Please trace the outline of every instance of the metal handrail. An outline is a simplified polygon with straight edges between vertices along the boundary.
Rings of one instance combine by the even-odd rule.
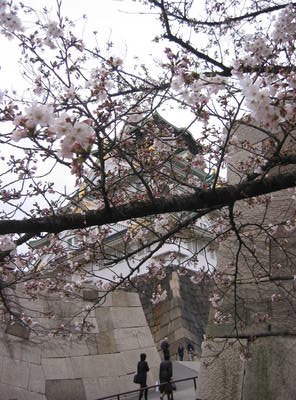
[[[135,389],[131,391],[123,392],[116,394],[111,395],[103,397],[101,397],[95,400],[100,400],[115,399],[120,400],[120,396],[125,396],[130,394],[137,393],[144,389],[153,389],[158,387],[161,385],[169,383],[175,383],[187,381],[192,380],[194,381],[194,389],[196,393],[196,380],[198,377],[199,376],[195,376],[194,377],[179,379],[177,380],[173,380],[169,382],[162,382],[160,385],[159,383],[155,385],[149,386],[144,387],[146,388]]]

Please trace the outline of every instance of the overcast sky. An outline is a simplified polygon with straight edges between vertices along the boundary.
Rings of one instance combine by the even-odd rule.
[[[114,44],[114,53],[122,57],[126,61],[132,62],[134,56],[142,60],[146,60],[153,55],[160,58],[162,46],[157,46],[152,43],[152,38],[160,27],[159,23],[148,13],[142,13],[145,9],[136,2],[129,0],[85,0],[81,1],[71,0],[63,0],[62,6],[63,14],[76,22],[76,32],[78,36],[82,36],[85,42],[90,43],[93,36],[93,31],[98,31],[97,36],[103,45],[110,38]],[[21,82],[21,76],[18,64],[19,53],[17,45],[12,41],[1,37],[0,44],[0,48],[2,56],[0,60],[0,81],[1,89],[16,87],[20,88]],[[55,10],[56,0],[24,0],[24,3],[40,10],[45,6],[51,11],[52,19],[56,19]],[[84,13],[87,17],[87,23],[81,18]],[[29,18],[26,23],[30,23]]]

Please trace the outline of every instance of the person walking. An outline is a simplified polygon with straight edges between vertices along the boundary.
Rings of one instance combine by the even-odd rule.
[[[189,341],[187,345],[187,349],[188,357],[189,361],[193,361],[194,351],[194,347],[192,343],[190,342]]]
[[[179,343],[177,351],[178,352],[179,360],[179,361],[183,361],[184,355],[184,347],[182,343]]]
[[[161,343],[161,348],[163,352],[164,360],[167,356],[169,360],[170,356],[169,347],[168,339],[166,336],[163,341]]]
[[[137,371],[138,379],[140,386],[141,389],[139,393],[139,398],[137,399],[141,400],[144,393],[144,399],[147,400],[148,398],[147,379],[147,372],[149,371],[149,367],[147,362],[146,361],[146,355],[147,354],[143,353],[140,356],[140,360],[137,365]]]
[[[172,362],[170,360],[169,356],[166,354],[164,357],[164,362],[163,360],[160,364],[159,377],[159,384],[160,382],[159,389],[161,394],[159,399],[163,400],[165,395],[167,395],[167,399],[169,400],[173,400],[173,393],[171,381],[172,380],[173,372]]]

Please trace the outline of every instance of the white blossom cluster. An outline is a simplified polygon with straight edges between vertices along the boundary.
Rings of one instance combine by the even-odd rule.
[[[15,243],[13,241],[10,236],[6,235],[2,235],[1,237],[0,235],[0,251],[10,251],[15,249],[16,247]]]
[[[225,88],[225,84],[227,83],[227,79],[219,76],[211,77],[205,76],[207,75],[200,74],[198,78],[188,79],[188,73],[183,70],[179,70],[177,74],[173,77],[171,85],[172,89],[180,94],[182,98],[186,103],[190,105],[195,106],[196,104],[203,105],[207,104],[209,96],[217,93]]]
[[[206,276],[206,273],[203,271],[198,271],[198,272],[190,277],[190,281],[195,284],[198,284],[202,282]]]
[[[63,114],[60,118],[56,119],[53,123],[49,128],[51,131],[56,132],[57,137],[62,138],[61,147],[61,154],[66,158],[72,158],[78,143],[85,151],[89,145],[94,141],[95,137],[95,132],[89,124],[85,122],[76,122],[72,124],[67,114]]]
[[[279,16],[274,26],[273,36],[273,40],[278,44],[295,41],[296,33],[296,9],[295,5],[291,4],[283,9],[279,14]]]
[[[57,22],[55,21],[49,21],[46,27],[46,35],[44,39],[43,38],[43,43],[52,49],[56,48],[56,46],[54,42],[54,40],[60,37],[63,33],[61,28],[59,27]]]
[[[227,323],[231,322],[232,319],[231,314],[224,314],[220,311],[219,310],[215,310],[214,319],[214,323],[217,324]]]
[[[96,100],[100,103],[102,103],[108,99],[108,93],[114,86],[114,82],[108,76],[108,72],[107,70],[103,68],[99,69],[100,68],[95,68],[91,71],[90,76],[90,77],[86,82],[85,87],[93,92],[95,92],[96,96]]]
[[[245,44],[244,49],[246,53],[246,54],[242,61],[247,65],[250,66],[254,66],[258,64],[262,59],[266,59],[272,55],[272,48],[266,43],[266,39],[261,36],[254,37],[251,35],[247,35],[245,38]]]
[[[243,77],[240,82],[242,93],[245,97],[246,101],[246,105],[251,112],[254,119],[259,123],[266,128],[271,129],[277,129],[280,117],[278,108],[271,104],[270,93],[270,88],[262,87],[260,80],[254,82],[248,77]]]
[[[209,298],[211,299],[209,299],[213,307],[216,308],[220,307],[223,303],[223,299],[219,294],[215,293],[214,293],[212,297]]]
[[[164,234],[168,232],[173,225],[173,220],[170,214],[165,214],[155,218],[155,220],[153,224],[153,229],[156,233],[160,234]]]
[[[167,297],[167,291],[166,289],[162,289],[160,284],[158,285],[157,286],[155,291],[152,295],[152,297],[151,301],[153,305],[159,304],[160,302],[164,301]]]
[[[12,135],[12,140],[16,141],[31,136],[33,130],[36,135],[36,129],[45,128],[46,126],[48,135],[54,136],[58,139],[61,139],[61,155],[66,158],[73,158],[74,153],[77,151],[77,146],[87,150],[88,146],[93,143],[95,136],[95,132],[88,122],[72,121],[70,116],[65,113],[60,116],[56,117],[51,106],[34,103],[26,110],[25,115],[19,115],[15,118],[14,123],[17,128]]]
[[[166,274],[165,269],[164,269],[162,264],[161,263],[153,262],[148,267],[148,274],[149,278],[155,278],[158,280],[163,280],[166,276]]]
[[[16,11],[8,7],[8,2],[4,0],[0,0],[0,26],[2,27],[2,31],[5,35],[9,36],[12,33],[19,31],[23,31],[23,27],[20,18],[16,15]]]

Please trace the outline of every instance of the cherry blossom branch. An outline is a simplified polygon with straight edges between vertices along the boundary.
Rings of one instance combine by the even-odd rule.
[[[4,220],[0,221],[0,230],[1,234],[17,233],[35,233],[46,232],[57,233],[69,229],[75,229],[84,228],[95,225],[100,226],[105,224],[117,222],[135,218],[139,218],[147,216],[172,212],[189,211],[193,211],[205,208],[221,208],[236,201],[274,192],[296,186],[296,172],[290,172],[279,175],[272,176],[253,181],[225,187],[219,187],[214,190],[204,189],[199,189],[195,194],[166,198],[156,199],[152,202],[132,202],[126,205],[111,208],[107,210],[89,211],[83,215],[79,214],[56,215],[52,217],[38,218],[20,221],[16,220]]]
[[[172,17],[179,21],[180,23],[184,23],[193,26],[219,27],[225,25],[229,26],[232,23],[234,23],[255,18],[260,15],[264,14],[268,14],[275,11],[278,11],[292,4],[296,6],[296,3],[287,3],[263,8],[253,12],[246,13],[242,15],[235,17],[228,17],[227,19],[220,21],[207,21],[197,20],[193,18],[188,18],[185,14],[179,15],[173,12],[168,10],[167,14]],[[160,8],[162,7],[159,1],[155,0],[149,0],[150,3]]]

